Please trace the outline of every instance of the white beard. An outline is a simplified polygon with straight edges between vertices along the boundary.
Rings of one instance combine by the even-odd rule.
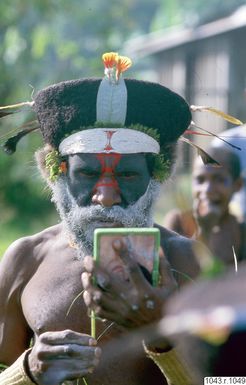
[[[58,212],[65,226],[68,236],[74,240],[78,246],[80,259],[87,255],[92,255],[93,247],[93,237],[95,228],[110,227],[110,224],[117,223],[117,226],[124,227],[153,227],[153,202],[157,199],[161,185],[158,181],[151,179],[145,194],[140,197],[135,203],[130,205],[126,208],[122,208],[118,204],[109,208],[98,205],[92,205],[84,207],[79,206],[69,190],[65,177],[60,177],[58,181],[52,185],[52,200],[55,204]]]

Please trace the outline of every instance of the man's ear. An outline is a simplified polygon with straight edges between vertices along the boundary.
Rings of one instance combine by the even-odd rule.
[[[234,182],[234,193],[239,191],[243,186],[243,179],[242,177],[238,177]]]

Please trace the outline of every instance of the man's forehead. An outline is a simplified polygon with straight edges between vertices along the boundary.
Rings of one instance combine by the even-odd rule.
[[[195,162],[193,170],[193,177],[195,177],[202,174],[217,175],[223,175],[229,173],[230,173],[229,169],[223,165],[219,165],[205,164],[201,161],[196,161],[198,162]]]
[[[220,146],[222,147],[210,147],[207,149],[208,153],[218,164],[219,165],[213,164],[204,164],[201,157],[199,156],[196,157],[193,164],[193,175],[198,169],[203,170],[211,170],[211,172],[222,172],[222,170],[226,170],[226,172],[228,172],[233,175],[234,173],[234,168],[238,168],[240,169],[240,161],[238,157],[238,154],[236,154],[231,150],[225,147]],[[240,174],[240,170],[238,171]]]
[[[96,166],[96,165],[100,166],[102,164],[102,160],[106,162],[107,161],[109,162],[114,160],[117,158],[118,162],[117,163],[118,165],[131,166],[135,165],[136,167],[140,161],[141,165],[142,165],[146,163],[146,159],[145,154],[141,153],[135,154],[116,154],[112,153],[108,154],[102,153],[98,154],[86,153],[76,153],[78,154],[69,155],[68,158],[69,162],[75,164],[85,164],[92,165]]]

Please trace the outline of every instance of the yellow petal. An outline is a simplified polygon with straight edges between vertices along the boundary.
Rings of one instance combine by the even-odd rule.
[[[114,52],[103,53],[102,58],[103,62],[106,68],[112,68],[117,65],[119,56],[118,53]]]
[[[125,56],[119,56],[118,64],[118,68],[120,72],[123,72],[127,70],[127,69],[131,67],[132,63],[131,59]]]

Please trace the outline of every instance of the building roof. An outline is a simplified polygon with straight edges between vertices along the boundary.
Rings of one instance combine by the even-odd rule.
[[[246,28],[246,5],[237,9],[234,13],[229,16],[197,27],[191,28],[174,27],[145,35],[127,41],[124,47],[124,50],[127,55],[131,57],[142,57],[168,50],[189,43],[219,35],[242,28]]]

